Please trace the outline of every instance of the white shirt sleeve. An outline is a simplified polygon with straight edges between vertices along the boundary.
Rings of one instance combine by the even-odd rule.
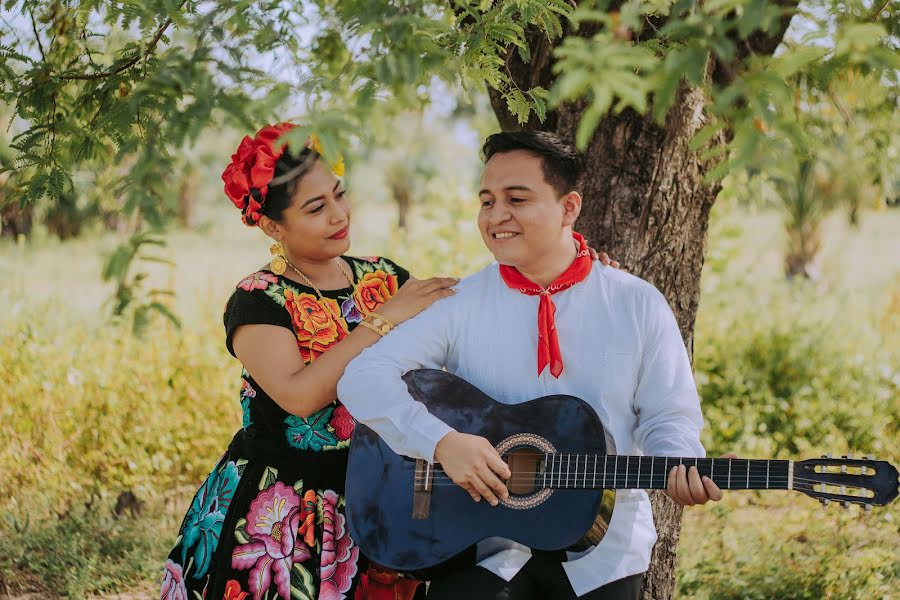
[[[413,399],[401,377],[408,371],[420,368],[443,368],[447,362],[452,345],[451,332],[455,296],[438,301],[419,315],[397,326],[382,339],[364,351],[348,365],[337,387],[338,396],[354,418],[374,430],[396,453],[434,463],[434,447],[453,428],[429,413],[423,404]]]
[[[651,292],[645,298],[645,308],[641,324],[643,332],[641,365],[634,400],[634,409],[639,421],[633,437],[645,455],[695,457],[705,457],[705,451],[699,439],[699,435],[703,422],[697,390],[686,349],[674,316],[667,302],[660,292],[651,286]]]

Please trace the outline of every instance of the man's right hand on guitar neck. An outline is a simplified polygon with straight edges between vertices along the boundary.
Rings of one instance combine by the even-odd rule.
[[[509,468],[488,440],[483,437],[452,431],[446,435],[438,442],[434,453],[435,461],[441,464],[445,473],[457,484],[464,488],[476,502],[484,498],[493,506],[508,498],[508,491],[504,483],[511,475]]]

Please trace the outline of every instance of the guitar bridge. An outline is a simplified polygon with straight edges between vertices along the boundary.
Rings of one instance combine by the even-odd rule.
[[[415,471],[413,497],[412,518],[418,520],[429,518],[431,493],[433,484],[434,466],[422,459],[417,459]]]

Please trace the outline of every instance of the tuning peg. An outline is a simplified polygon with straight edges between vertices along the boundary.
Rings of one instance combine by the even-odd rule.
[[[821,457],[824,459],[831,459],[832,457],[832,455],[830,454],[826,454]]]
[[[854,458],[852,453],[848,453],[846,457],[845,458],[853,460],[852,459]]]
[[[876,459],[875,458],[874,455],[873,455],[870,454],[865,456],[866,459],[871,461]]]
[[[848,470],[846,464],[842,464],[840,468],[840,471],[842,474],[846,474]]]
[[[867,503],[863,505],[863,508],[864,512],[868,513],[871,512],[873,505],[869,503]]]
[[[820,498],[819,500],[823,507],[823,508],[827,508],[831,501],[829,499],[825,498]]]
[[[852,505],[851,504],[849,501],[842,501],[841,503],[844,509],[850,509],[848,508]]]

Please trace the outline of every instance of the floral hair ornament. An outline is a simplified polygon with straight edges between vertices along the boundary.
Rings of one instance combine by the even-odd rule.
[[[252,138],[245,136],[222,175],[226,195],[242,213],[242,221],[249,226],[255,226],[261,218],[270,186],[286,183],[298,175],[306,169],[308,162],[304,161],[298,166],[275,178],[275,165],[287,149],[287,143],[274,144],[280,137],[295,127],[291,122],[265,126]],[[305,147],[322,156],[322,145],[314,134],[306,140]],[[338,177],[344,174],[343,157],[339,157],[339,161],[329,166]]]

